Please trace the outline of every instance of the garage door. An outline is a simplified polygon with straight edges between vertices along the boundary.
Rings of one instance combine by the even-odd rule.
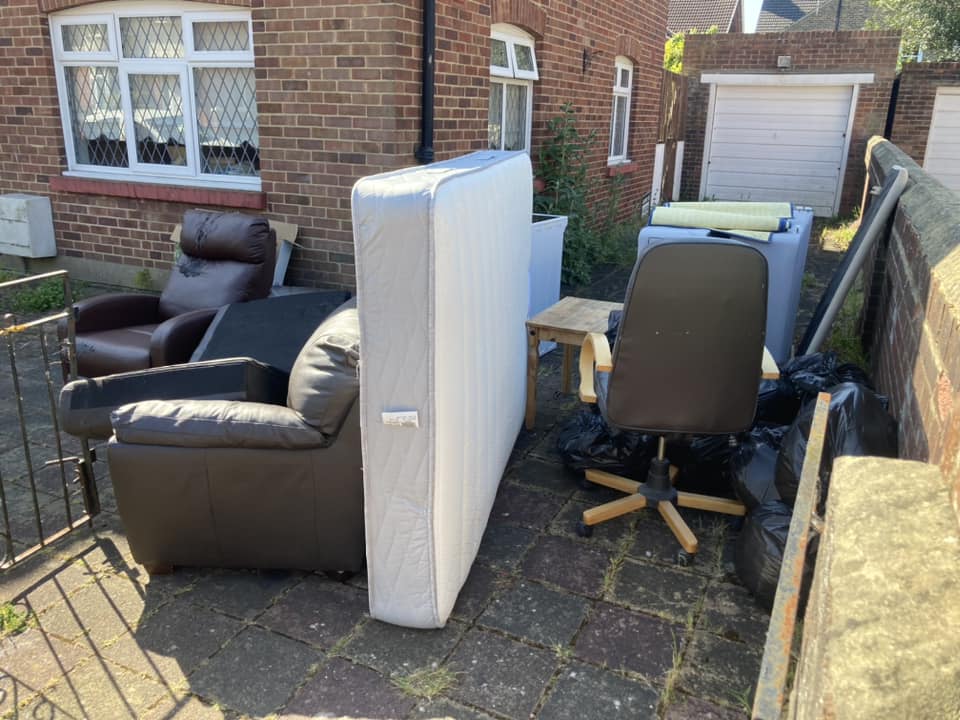
[[[935,100],[923,168],[953,190],[960,192],[960,88],[939,88]]]
[[[786,201],[813,207],[817,216],[833,216],[837,211],[848,146],[848,128],[854,93],[854,85],[720,85],[715,86],[712,117],[708,119],[704,174],[701,188],[704,199],[771,201]]]

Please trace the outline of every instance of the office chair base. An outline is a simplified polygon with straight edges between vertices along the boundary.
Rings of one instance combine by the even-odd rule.
[[[584,511],[576,531],[583,537],[589,537],[592,533],[592,526],[646,507],[656,508],[685,552],[693,557],[698,551],[698,540],[678,512],[677,506],[739,516],[745,515],[746,507],[738,501],[693,493],[676,491],[676,501],[662,500],[662,489],[651,488],[652,499],[646,496],[647,484],[634,481],[603,471],[587,469],[585,476],[588,481],[627,493],[624,497]],[[671,482],[675,478],[676,468],[670,466],[669,477]],[[678,554],[678,563],[687,564],[693,558],[681,558]]]

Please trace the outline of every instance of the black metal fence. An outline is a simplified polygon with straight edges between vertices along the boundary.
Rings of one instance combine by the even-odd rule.
[[[59,391],[65,377],[76,377],[75,342],[72,289],[67,271],[57,271],[0,283],[0,336],[7,348],[0,355],[0,515],[0,568],[15,564],[87,523],[99,512],[99,500],[93,470],[93,455],[88,443],[61,435],[57,412]],[[20,319],[12,309],[18,304],[10,300],[39,287],[56,288],[61,283],[63,309],[52,314]],[[56,327],[62,322],[65,330],[60,338]]]

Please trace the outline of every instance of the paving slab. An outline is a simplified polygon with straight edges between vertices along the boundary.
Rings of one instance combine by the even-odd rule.
[[[76,668],[71,673],[40,693],[20,711],[20,718],[51,720],[74,720],[78,718],[121,720],[128,718],[137,720],[167,692],[163,686],[141,677],[102,658],[92,657]]]
[[[453,698],[473,706],[511,718],[526,718],[534,710],[554,673],[558,660],[552,651],[532,647],[488,631],[473,629],[466,635],[449,662],[450,669],[459,674],[459,683],[447,693]]]
[[[252,619],[259,615],[280,596],[302,580],[304,574],[296,572],[270,571],[233,571],[225,570],[200,577],[196,580],[190,592],[185,596],[191,603],[212,608],[243,619]]]
[[[593,526],[593,530],[588,544],[602,546],[611,551],[617,550],[625,537],[633,533],[637,513],[630,513]],[[549,528],[550,533],[578,539],[577,526],[582,519],[583,511],[594,507],[596,503],[584,502],[572,498],[555,517]]]
[[[746,711],[727,707],[719,706],[701,699],[680,694],[666,710],[663,720],[742,720],[750,716]]]
[[[731,641],[709,633],[695,632],[689,649],[684,659],[678,681],[679,687],[687,693],[725,705],[736,706],[740,704],[751,705],[762,658],[762,647]]]
[[[247,714],[264,715],[279,710],[323,658],[321,653],[304,644],[256,627],[248,627],[232,640],[212,658],[200,667],[190,679],[190,690],[207,700]]]
[[[757,604],[752,596],[745,588],[724,583],[719,583],[710,586],[706,591],[703,609],[697,624],[697,629],[717,634],[729,640],[751,643],[762,647],[766,639],[766,635],[771,616]]]
[[[261,625],[283,634],[325,649],[331,648],[350,633],[368,611],[367,593],[363,590],[311,574],[274,603],[256,622]]]
[[[140,587],[126,579],[115,576],[108,576],[95,580],[64,601],[49,608],[38,617],[38,625],[45,632],[72,641],[82,641],[93,646],[100,646],[123,634],[136,629],[141,622],[159,609],[169,598],[165,596],[145,596]]]
[[[98,570],[80,559],[61,559],[46,551],[34,556],[23,563],[8,570],[0,577],[0,600],[21,605],[36,614],[57,603],[65,600],[82,587],[91,583],[98,577]]]
[[[4,716],[70,671],[79,663],[92,655],[90,650],[47,635],[37,628],[31,628],[23,632],[0,639],[0,716]]]
[[[612,597],[618,602],[647,613],[658,615],[678,623],[684,623],[698,607],[708,580],[700,575],[651,563],[626,560],[619,569],[613,584]]]
[[[135,632],[123,635],[100,653],[115,663],[153,679],[169,688],[178,689],[186,688],[187,678],[203,661],[210,657],[245,627],[240,621],[204,608],[198,608],[183,601],[174,601],[164,606],[140,623]]]
[[[495,569],[505,571],[511,571],[517,567],[530,546],[538,535],[532,530],[502,523],[489,522],[478,551],[477,560]]]
[[[491,598],[497,591],[510,582],[509,576],[495,571],[479,563],[474,563],[458,597],[452,612],[452,617],[465,621],[471,621],[486,608]]]
[[[408,716],[409,720],[436,720],[440,718],[452,718],[456,720],[493,720],[492,716],[472,708],[468,708],[445,699],[428,701],[419,701],[410,715]]]
[[[370,620],[361,626],[353,637],[340,652],[342,656],[375,669],[387,675],[407,675],[421,669],[437,666],[448,656],[460,639],[464,631],[464,625],[456,621],[449,621],[443,629],[420,630],[402,627],[374,620]]]
[[[661,682],[673,666],[675,655],[683,650],[685,639],[684,628],[657,618],[603,602],[597,604],[591,616],[577,638],[574,653],[577,657],[597,665],[636,673],[653,682]]]
[[[548,525],[564,504],[563,499],[551,493],[527,488],[515,484],[503,483],[500,487],[490,515],[491,521],[542,530]]]
[[[192,695],[185,695],[176,697],[168,697],[152,707],[142,718],[142,720],[241,720],[241,716],[235,712],[212,704],[208,704]]]
[[[531,487],[546,491],[565,499],[570,497],[575,492],[578,475],[559,463],[547,462],[533,458],[527,458],[513,464],[506,476],[505,481],[527,487]]]
[[[414,706],[417,700],[406,695],[380,674],[374,671],[339,658],[334,658],[321,667],[317,674],[302,687],[277,717],[287,720],[306,720],[310,718],[330,718],[345,717],[364,718],[370,720],[393,720],[404,717]]]
[[[508,633],[522,639],[550,647],[567,645],[578,631],[586,615],[590,605],[589,601],[577,596],[552,590],[536,583],[519,580],[515,585],[493,600],[477,621],[481,625]]]
[[[538,720],[566,720],[573,718],[580,720],[656,720],[659,690],[650,685],[626,678],[610,670],[604,670],[581,663],[574,663],[562,669],[557,682],[537,716]]]
[[[557,536],[540,536],[535,545],[528,554],[523,565],[523,574],[528,578],[542,581],[570,591],[592,597],[600,597],[603,591],[604,578],[612,556],[611,552],[589,545],[585,542]]]

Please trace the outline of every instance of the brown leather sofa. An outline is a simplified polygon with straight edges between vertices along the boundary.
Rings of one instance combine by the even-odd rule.
[[[74,307],[78,373],[82,377],[94,377],[186,362],[190,357],[220,306],[266,297],[270,292],[276,256],[276,235],[265,218],[237,213],[222,213],[190,209],[184,214],[180,242],[181,253],[160,296],[131,293],[120,293],[98,296],[76,303]],[[66,336],[66,324],[62,322],[60,328],[61,339]]]
[[[338,308],[312,334],[293,365],[284,404],[227,400],[152,400],[122,406],[111,415],[115,433],[108,444],[107,455],[118,507],[134,558],[152,573],[169,571],[176,565],[229,567],[314,569],[353,572],[362,568],[364,549],[358,366],[359,331],[355,299]]]

